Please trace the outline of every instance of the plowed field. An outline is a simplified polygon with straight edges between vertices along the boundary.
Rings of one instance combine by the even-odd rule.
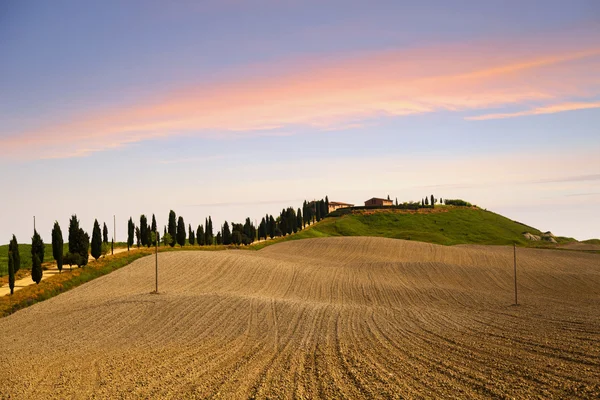
[[[0,397],[28,398],[353,398],[487,398],[522,397],[600,398],[600,255],[548,250],[518,249],[520,307],[513,306],[513,247],[460,246],[448,247],[392,239],[355,237],[302,240],[271,246],[260,251],[174,252],[160,254],[160,294],[150,294],[154,287],[154,257],[148,257],[56,297],[0,319]]]

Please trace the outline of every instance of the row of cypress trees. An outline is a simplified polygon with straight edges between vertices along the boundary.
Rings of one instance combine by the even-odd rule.
[[[52,249],[53,257],[56,261],[59,272],[62,272],[62,268],[64,264],[82,266],[87,265],[88,259],[88,250],[90,246],[89,238],[88,234],[79,227],[79,221],[76,215],[72,215],[69,225],[69,251],[63,255],[63,247],[64,243],[61,229],[59,223],[55,221],[52,231]],[[42,267],[45,251],[45,246],[43,240],[35,228],[32,239],[31,250],[32,263],[31,274],[33,280],[37,285],[42,280],[43,272]],[[9,287],[12,295],[14,292],[15,276],[21,266],[21,260],[17,240],[14,234],[9,244],[8,259]],[[96,245],[98,238],[102,241],[99,225],[95,220],[94,229],[94,239],[93,244]],[[107,233],[106,224],[104,224],[105,232],[104,237],[107,242]]]

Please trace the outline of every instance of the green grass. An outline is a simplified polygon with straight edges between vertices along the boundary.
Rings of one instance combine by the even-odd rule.
[[[582,241],[582,243],[591,244],[600,245],[600,239],[590,239]]]
[[[412,213],[390,210],[372,213],[358,213],[328,218],[303,231],[293,235],[253,245],[252,249],[259,249],[283,241],[318,237],[337,236],[371,236],[413,240],[445,245],[469,244],[506,245],[514,244],[526,246],[530,243],[523,236],[524,231],[540,236],[540,231],[536,229],[494,213],[477,208],[455,207],[444,207],[444,211],[428,213]]]

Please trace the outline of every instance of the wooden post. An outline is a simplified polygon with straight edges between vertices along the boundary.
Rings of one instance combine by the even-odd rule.
[[[513,244],[514,260],[514,280],[515,300],[515,305],[518,305],[517,288],[517,271],[516,252],[516,244]]]
[[[158,293],[158,240],[156,240],[155,243],[155,288],[155,292]],[[157,238],[157,231],[155,231],[155,238]]]

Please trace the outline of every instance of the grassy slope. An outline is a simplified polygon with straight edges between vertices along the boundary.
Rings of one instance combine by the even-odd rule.
[[[593,244],[600,245],[600,239],[590,239],[588,240],[582,241],[582,243],[591,244]]]
[[[258,249],[280,241],[329,236],[372,236],[414,240],[445,245],[466,244],[480,244],[503,245],[515,243],[519,245],[527,245],[531,244],[522,236],[524,232],[540,235],[540,231],[492,212],[476,208],[454,207],[446,207],[431,213],[412,213],[400,211],[388,210],[372,213],[357,213],[340,217],[327,218],[311,227],[294,235],[265,243],[258,244],[252,247]]]

